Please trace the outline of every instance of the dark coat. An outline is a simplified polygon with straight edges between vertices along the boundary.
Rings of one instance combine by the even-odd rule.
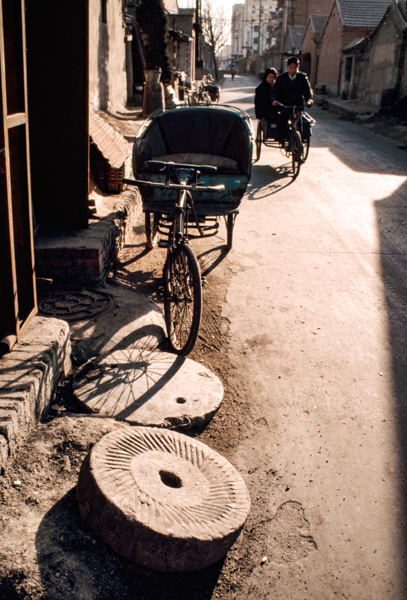
[[[255,115],[257,120],[263,118],[270,119],[275,118],[277,112],[276,108],[272,104],[272,91],[273,87],[265,80],[263,80],[256,89],[255,94]]]
[[[279,75],[272,89],[272,99],[277,101],[287,106],[297,106],[302,105],[309,100],[313,98],[313,94],[307,75],[301,72],[297,72],[295,80],[292,82],[287,71],[283,74]]]

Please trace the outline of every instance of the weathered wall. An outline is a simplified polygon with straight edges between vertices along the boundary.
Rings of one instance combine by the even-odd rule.
[[[397,46],[397,30],[392,19],[389,16],[373,37],[370,44],[369,60],[361,65],[357,84],[358,92],[358,98],[376,104],[380,107],[384,90],[395,89],[397,84],[397,59],[398,55]]]
[[[405,47],[403,43],[403,34],[405,23],[397,5],[393,4],[388,13],[374,33],[364,45],[364,52],[355,53],[355,77],[354,86],[358,99],[376,104],[378,106],[389,106],[407,94],[407,76],[400,71],[401,64],[400,57],[405,55]]]
[[[405,54],[404,59],[404,65],[401,78],[400,89],[400,98],[407,96],[407,57]]]
[[[102,22],[101,4],[100,0],[89,0],[90,25],[89,30],[89,80],[90,106],[114,112],[126,106],[127,98],[126,55],[125,33],[122,16],[122,0],[106,0],[106,23]]]
[[[190,11],[184,14],[174,14],[169,16],[169,27],[181,31],[190,37],[190,41],[183,41],[178,44],[177,68],[186,73],[188,83],[192,82],[196,77],[195,70],[195,32],[193,28],[194,17],[193,16],[193,12]]]

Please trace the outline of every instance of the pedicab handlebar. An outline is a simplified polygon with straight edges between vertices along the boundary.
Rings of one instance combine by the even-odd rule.
[[[178,189],[200,191],[225,191],[225,184],[220,184],[209,186],[198,185],[198,178],[201,173],[214,173],[218,170],[216,166],[206,165],[195,165],[184,163],[167,162],[156,160],[150,160],[146,162],[150,166],[162,167],[159,169],[166,172],[166,179],[165,183],[146,180],[138,180],[127,178],[123,178],[123,182],[132,185],[141,185],[159,188],[161,187],[174,189]],[[172,180],[175,176],[181,183],[177,183]]]
[[[295,114],[297,112],[304,112],[308,105],[297,105],[291,106],[285,105],[277,101],[276,101],[278,106],[283,109],[285,109],[291,111]]]

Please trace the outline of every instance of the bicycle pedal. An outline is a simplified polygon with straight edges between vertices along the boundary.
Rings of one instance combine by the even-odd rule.
[[[158,247],[165,248],[169,247],[168,246],[168,242],[165,240],[159,240],[158,243]]]

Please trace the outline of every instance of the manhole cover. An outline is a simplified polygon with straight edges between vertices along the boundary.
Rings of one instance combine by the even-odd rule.
[[[76,321],[88,319],[98,316],[114,308],[115,304],[113,297],[108,294],[100,291],[92,290],[84,290],[73,292],[61,292],[48,297],[39,303],[39,309],[45,315],[69,321]]]
[[[160,571],[198,571],[220,560],[234,543],[244,525],[250,509],[249,495],[242,477],[227,460],[204,444],[183,434],[157,428],[135,427],[123,429],[109,433],[94,446],[83,463],[79,477],[77,493],[81,516],[94,533],[119,554],[140,565]]]

